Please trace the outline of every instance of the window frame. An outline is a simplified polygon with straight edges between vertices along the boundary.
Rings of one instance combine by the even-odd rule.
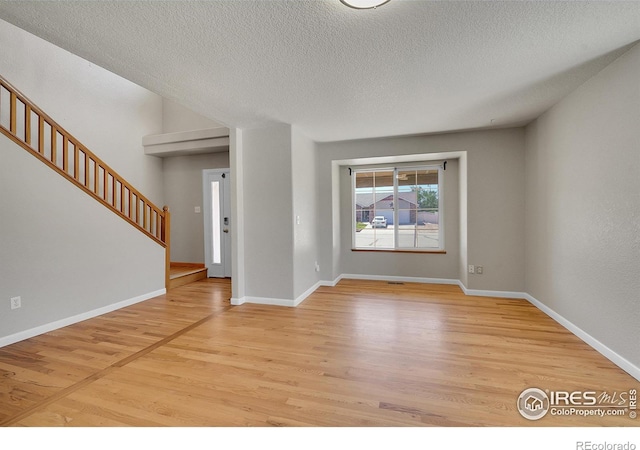
[[[420,164],[413,163],[409,165],[387,166],[364,166],[352,167],[349,169],[351,173],[351,195],[352,199],[351,208],[351,227],[352,241],[351,243],[352,251],[377,252],[418,253],[438,253],[442,254],[446,253],[445,246],[445,229],[444,224],[445,220],[444,203],[444,175],[445,169],[443,164]],[[399,226],[394,226],[394,248],[368,248],[356,246],[357,226],[356,215],[357,215],[356,192],[356,173],[386,172],[393,171],[393,215],[394,225],[399,223],[400,203],[398,200],[398,171],[438,170],[438,240],[439,246],[432,248],[400,247],[398,238],[399,232]],[[376,198],[374,190],[374,200]]]

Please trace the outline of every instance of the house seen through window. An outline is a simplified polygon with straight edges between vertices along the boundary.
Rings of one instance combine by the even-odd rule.
[[[412,250],[443,250],[442,221],[441,166],[422,166],[420,167],[380,169],[358,169],[353,172],[354,224],[353,229],[353,249]]]

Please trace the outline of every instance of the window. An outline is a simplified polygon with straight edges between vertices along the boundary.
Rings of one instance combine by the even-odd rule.
[[[440,251],[444,249],[442,219],[442,168],[438,166],[422,166],[382,169],[357,169],[352,172],[353,188],[353,248],[360,250],[389,250]]]

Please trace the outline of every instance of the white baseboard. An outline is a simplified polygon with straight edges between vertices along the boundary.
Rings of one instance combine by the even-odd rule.
[[[473,289],[469,289],[460,281],[458,281],[458,284],[465,294],[469,296],[492,297],[502,298],[521,299],[526,299],[527,294],[523,292],[507,291],[481,290]]]
[[[80,322],[89,319],[144,301],[164,294],[166,293],[166,289],[162,289],[112,304],[83,313],[39,326],[4,337],[0,337],[0,348],[24,340]]]
[[[424,283],[425,284],[435,284],[456,285],[460,287],[465,294],[469,296],[490,297],[521,299],[526,299],[526,294],[522,292],[485,290],[469,289],[459,280],[455,279],[433,278],[414,277],[394,276],[365,275],[361,274],[342,274],[337,280],[344,279],[368,280],[394,282]]]
[[[271,298],[263,297],[245,296],[241,298],[231,298],[231,305],[238,306],[247,303],[266,305],[278,306],[293,307],[297,306],[294,299],[289,299]]]
[[[323,283],[319,281],[316,283],[299,296],[295,299],[293,307],[294,306],[296,306],[303,302],[305,299],[315,292],[317,288],[323,285]]]
[[[323,286],[325,282],[319,281],[295,299],[289,299],[271,298],[261,297],[245,296],[241,298],[231,298],[230,302],[232,305],[237,306],[247,303],[291,307],[296,307],[315,291],[318,287]]]
[[[328,281],[324,280],[319,281],[319,285],[322,286],[330,287],[334,287],[343,279],[343,275],[342,274],[332,281]]]
[[[246,301],[246,297],[237,298],[233,297],[230,300],[231,305],[238,306],[244,304]]]
[[[421,283],[432,284],[437,284],[458,285],[460,280],[437,278],[408,277],[400,276],[369,275],[359,274],[343,274],[338,278],[341,279],[370,280],[376,281],[399,282]]]
[[[525,294],[524,298],[539,309],[601,354],[612,362],[640,382],[640,367],[636,366],[632,363],[602,343],[558,313],[541,302],[529,294]]]

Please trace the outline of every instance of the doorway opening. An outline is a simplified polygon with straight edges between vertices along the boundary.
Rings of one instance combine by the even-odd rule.
[[[231,278],[231,250],[230,169],[224,169],[211,169],[203,170],[203,203],[205,243],[205,267],[210,278]]]

